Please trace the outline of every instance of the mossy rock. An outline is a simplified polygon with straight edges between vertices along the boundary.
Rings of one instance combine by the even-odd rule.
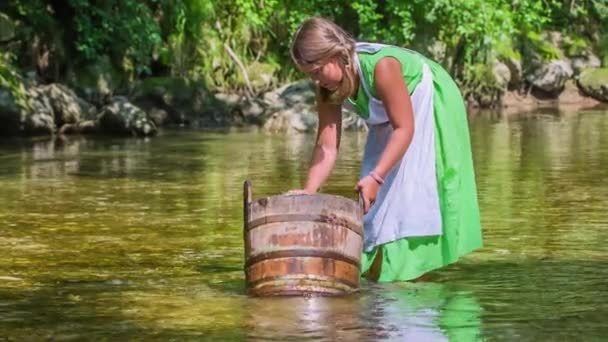
[[[114,97],[111,102],[102,109],[97,120],[99,129],[105,134],[116,135],[151,136],[157,134],[157,128],[155,124],[146,113],[136,106],[132,104],[124,97]]]
[[[539,90],[542,95],[551,98],[557,98],[564,88],[566,81],[572,78],[574,74],[570,61],[558,60],[554,60],[547,63],[544,63],[534,68],[526,75],[526,79],[535,89]]]
[[[52,135],[56,131],[55,118],[51,102],[43,88],[38,87],[34,87],[27,90],[28,109],[24,112],[25,114],[23,118],[23,133],[26,135]]]
[[[591,68],[583,71],[580,75],[578,81],[578,85],[581,90],[586,94],[598,100],[603,102],[608,103],[608,68]]]
[[[500,76],[494,66],[489,64],[476,64],[468,67],[465,71],[465,73],[460,85],[465,98],[474,98],[481,107],[491,107],[498,103],[506,90],[506,84],[510,81],[506,79],[507,75]],[[508,70],[504,70],[503,71],[508,72]],[[510,78],[510,73],[508,77]]]
[[[513,88],[518,86],[521,82],[523,77],[522,62],[522,56],[520,52],[513,47],[513,42],[507,39],[498,43],[494,48],[494,54],[499,62],[502,62],[509,70],[510,75],[509,79],[508,86]]]
[[[88,103],[81,99],[70,89],[64,85],[55,83],[39,87],[46,95],[50,101],[54,114],[56,126],[60,127],[64,124],[73,124],[82,120],[90,120],[95,118],[96,113],[93,107]]]

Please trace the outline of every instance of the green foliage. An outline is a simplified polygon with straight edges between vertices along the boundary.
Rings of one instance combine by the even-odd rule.
[[[358,23],[361,28],[360,33],[362,35],[368,37],[369,40],[377,40],[379,36],[385,34],[381,28],[382,24],[383,15],[377,11],[378,9],[378,4],[373,0],[354,0],[351,5],[353,9],[358,15]]]
[[[558,59],[560,58],[560,54],[559,50],[539,34],[535,32],[528,32],[523,40],[524,44],[528,45],[528,50],[530,50],[534,53],[537,53],[541,59],[546,61]]]
[[[608,0],[597,0],[592,2],[592,9],[597,22],[598,30],[597,38],[594,42],[596,48],[599,55],[602,60],[602,65],[607,68],[608,64]]]
[[[8,13],[21,18],[25,21],[30,29],[34,31],[50,29],[55,27],[55,22],[48,8],[46,1],[40,0],[9,0]]]
[[[9,0],[0,5],[0,9],[22,21],[31,34],[23,41],[34,41],[33,36],[45,40],[45,32],[59,31],[70,54],[69,61],[95,61],[106,55],[129,75],[141,77],[151,75],[181,77],[204,82],[211,89],[219,91],[239,91],[254,95],[280,83],[301,76],[293,68],[288,51],[291,38],[299,24],[308,17],[318,15],[332,19],[360,40],[377,41],[411,47],[427,55],[435,42],[443,48],[439,62],[464,84],[475,91],[492,91],[490,87],[478,87],[484,74],[478,65],[491,65],[494,59],[519,59],[530,54],[545,59],[559,58],[560,52],[543,38],[541,33],[548,30],[564,32],[563,46],[566,55],[576,55],[592,49],[608,60],[608,38],[601,32],[608,32],[608,0],[573,1],[569,0],[407,0],[355,0],[349,1],[305,0],[233,0],[219,1],[197,0]]]
[[[0,53],[0,88],[6,88],[11,94],[17,107],[23,112],[29,108],[26,91],[24,86],[18,73],[12,64],[11,60],[13,56],[7,53]]]
[[[580,76],[579,81],[591,87],[594,87],[600,89],[606,84],[608,83],[608,68],[602,68],[589,70],[584,71]]]
[[[602,59],[602,64],[604,67],[608,67],[608,33],[604,33],[599,40],[598,46],[599,54]]]
[[[518,51],[513,45],[513,41],[506,39],[505,40],[499,41],[494,48],[496,56],[499,60],[509,60],[511,59],[519,61],[522,59],[520,51]]]
[[[576,35],[570,36],[565,36],[563,42],[563,46],[565,54],[569,57],[578,56],[584,55],[587,50],[588,50],[589,46],[588,42],[580,36]]]
[[[208,25],[214,15],[212,3],[203,1],[166,0],[159,3],[159,10],[162,14],[162,21],[160,22],[163,44],[158,48],[157,53],[161,62],[166,65],[171,66],[172,74],[178,76],[187,76],[189,72],[193,67],[196,62],[196,56],[197,44],[203,42],[205,38],[203,34],[204,25]]]
[[[524,1],[513,1],[510,9],[513,16],[513,24],[518,33],[539,32],[546,28],[552,21],[551,17],[556,9],[561,7],[559,0],[526,0]]]
[[[135,73],[149,73],[148,65],[150,60],[152,51],[161,43],[159,28],[153,17],[150,9],[145,3],[135,0],[107,0],[99,3],[86,0],[66,0],[67,4],[77,15],[73,17],[73,28],[78,35],[74,43],[81,56],[88,60],[94,60],[103,54],[109,54],[118,59],[126,59],[135,66]]]
[[[563,0],[551,0],[553,10],[551,20],[547,26],[552,28],[563,29],[570,31],[580,31],[589,33],[589,29],[594,29],[600,26],[606,27],[606,21],[608,18],[608,0],[587,0],[583,1]]]

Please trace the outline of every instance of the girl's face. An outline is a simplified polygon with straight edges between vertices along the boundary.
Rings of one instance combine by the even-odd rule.
[[[317,85],[327,89],[331,91],[335,91],[339,86],[342,80],[343,76],[343,72],[336,58],[332,58],[325,64],[308,72],[307,71],[308,76],[314,80]]]

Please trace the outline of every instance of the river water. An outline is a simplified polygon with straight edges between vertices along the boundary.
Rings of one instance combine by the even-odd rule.
[[[484,247],[451,266],[433,273],[426,283],[364,284],[359,294],[341,298],[248,298],[244,290],[242,225],[242,182],[250,178],[255,197],[277,194],[302,185],[312,147],[314,135],[270,135],[253,132],[212,132],[167,130],[153,139],[87,138],[0,141],[0,340],[91,340],[334,341],[514,341],[565,340],[602,341],[608,336],[608,132],[608,112],[586,111],[573,113],[538,113],[506,117],[483,115],[469,119],[484,234]],[[346,133],[337,167],[323,192],[352,197],[365,137],[365,133]]]

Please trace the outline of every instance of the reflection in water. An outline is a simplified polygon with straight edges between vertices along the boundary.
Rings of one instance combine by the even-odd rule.
[[[363,340],[368,341],[384,340],[403,341],[477,341],[480,337],[480,307],[471,293],[450,290],[443,284],[406,284],[369,285],[359,294],[344,298],[293,298],[251,299],[245,309],[247,319],[247,335],[249,339],[263,341],[276,339],[280,340],[292,338],[297,339],[332,341],[336,340],[353,341]]]
[[[154,139],[131,139],[71,137],[65,140],[0,141],[0,290],[0,339],[67,340],[93,339],[198,340],[257,340],[473,341],[477,340],[536,341],[551,337],[560,340],[603,340],[606,335],[608,260],[608,183],[608,113],[595,111],[553,115],[543,114],[507,118],[484,116],[471,118],[471,131],[485,243],[484,248],[433,274],[429,283],[365,284],[359,294],[343,298],[249,298],[244,295],[242,223],[242,181],[251,178],[255,197],[276,194],[302,185],[314,140],[312,135],[281,136],[252,133],[221,133],[169,131]],[[342,154],[324,192],[352,197],[365,135],[348,133],[343,136]]]

